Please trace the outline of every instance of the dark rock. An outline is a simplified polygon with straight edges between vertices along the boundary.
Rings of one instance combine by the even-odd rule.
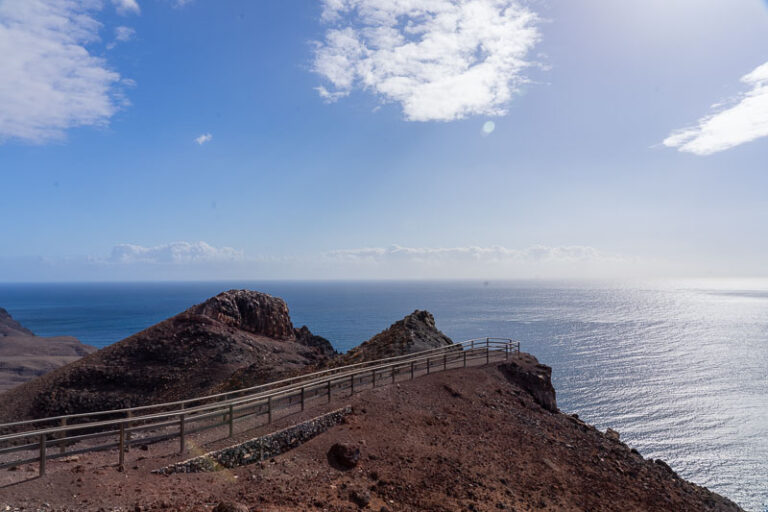
[[[221,502],[213,508],[212,512],[249,512],[249,508],[243,504],[232,502]]]
[[[334,360],[334,364],[342,365],[396,356],[447,346],[453,344],[451,339],[437,329],[433,315],[427,311],[416,310],[377,335]]]
[[[370,503],[371,499],[371,495],[369,491],[364,489],[360,489],[358,490],[353,490],[350,494],[350,500],[361,508],[366,507]]]
[[[360,458],[360,448],[354,445],[345,443],[335,443],[330,449],[327,455],[328,461],[334,468],[346,470],[356,467]]]
[[[535,357],[529,354],[521,354],[521,355],[500,366],[501,371],[510,382],[518,386],[531,395],[537,403],[550,412],[557,412],[556,396],[554,388],[551,381],[551,368],[545,365],[539,364]]]
[[[614,441],[620,441],[620,433],[610,428],[609,427],[606,431],[606,437]]]
[[[656,464],[672,475],[677,476],[677,475],[671,467],[664,461],[660,459],[657,459],[653,462]]]
[[[329,358],[336,356],[338,353],[327,339],[311,333],[307,326],[303,326],[300,328],[294,329],[294,331],[296,342],[315,349],[322,355]]]

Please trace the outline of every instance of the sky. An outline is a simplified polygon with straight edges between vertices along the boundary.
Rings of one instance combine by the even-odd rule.
[[[761,0],[309,0],[274,1],[152,0],[0,0],[0,281],[82,281],[123,280],[696,277],[768,277],[768,28],[768,2]]]

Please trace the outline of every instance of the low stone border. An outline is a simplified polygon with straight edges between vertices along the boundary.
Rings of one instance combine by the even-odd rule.
[[[161,474],[204,472],[209,472],[246,465],[268,459],[297,447],[340,423],[344,417],[352,412],[351,405],[306,421],[285,429],[246,441],[242,443],[218,450],[152,471]]]

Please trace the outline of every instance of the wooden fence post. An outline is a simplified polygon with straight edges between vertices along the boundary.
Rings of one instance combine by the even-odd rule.
[[[466,350],[463,350],[463,365],[466,369],[467,363],[467,354]]]
[[[353,373],[350,378],[350,386],[351,392],[350,396],[352,396],[354,393],[354,373]]]
[[[372,388],[375,388],[376,386],[376,380],[375,382],[376,376],[376,371],[375,368],[372,372]]]
[[[185,431],[185,415],[181,414],[179,418],[180,446],[180,452],[182,455],[185,451],[186,446]]]
[[[447,370],[447,354],[444,354],[444,366],[444,371]]]
[[[127,452],[130,450],[131,432],[127,430],[126,434],[126,438],[125,451]],[[127,411],[127,418],[129,422],[128,426],[130,427],[130,418],[131,420],[133,414],[131,410]]]
[[[118,470],[123,473],[125,470],[124,460],[125,456],[125,442],[126,438],[125,423],[120,423],[119,444],[119,459]]]
[[[46,435],[42,434],[40,437],[40,448],[39,471],[39,476],[44,476],[46,472]]]
[[[430,373],[430,371],[431,363],[430,358],[427,358],[427,365],[426,369],[427,371],[427,375],[431,374]]]
[[[272,396],[271,394],[268,398],[268,424],[272,424],[272,413],[273,415],[272,408]]]
[[[414,378],[414,368],[415,362],[412,361],[410,365],[410,377],[412,381]]]
[[[327,382],[327,387],[328,403],[330,403],[332,398],[331,380],[330,378]]]
[[[305,407],[305,389],[303,386],[301,389],[301,411],[304,411]]]
[[[486,364],[490,363],[489,362],[489,357],[490,353],[489,346],[489,340],[487,337],[486,342]]]
[[[394,366],[392,366],[392,382],[394,385],[396,378],[396,373],[395,371],[396,367]]]
[[[60,437],[62,440],[59,444],[59,449],[61,454],[64,454],[66,450],[66,441],[63,440],[68,436],[66,431],[62,431],[60,435]],[[66,417],[61,419],[61,425],[62,427],[66,427],[67,423],[67,419]]]

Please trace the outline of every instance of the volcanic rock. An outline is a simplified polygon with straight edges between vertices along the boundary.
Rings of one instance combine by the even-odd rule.
[[[557,412],[556,396],[554,388],[551,381],[551,368],[538,362],[534,357],[528,354],[522,353],[517,357],[500,366],[500,370],[509,381],[523,389],[529,393],[541,407],[551,412]]]
[[[298,338],[289,316],[288,308],[283,300],[263,293],[245,290],[230,290],[80,360],[63,367],[0,396],[0,420],[6,421],[128,407],[196,397],[216,391],[226,382],[231,382],[234,373],[244,368],[252,368],[249,384],[262,383],[304,371],[327,360],[327,353],[333,350],[327,340],[314,336],[308,330],[301,330]]]
[[[356,467],[360,458],[360,448],[354,445],[346,443],[335,443],[328,452],[327,457],[330,464],[338,469],[342,469],[347,470]]]
[[[334,360],[334,364],[344,365],[396,356],[447,346],[453,344],[450,338],[437,329],[433,315],[429,311],[416,310],[377,335]]]

